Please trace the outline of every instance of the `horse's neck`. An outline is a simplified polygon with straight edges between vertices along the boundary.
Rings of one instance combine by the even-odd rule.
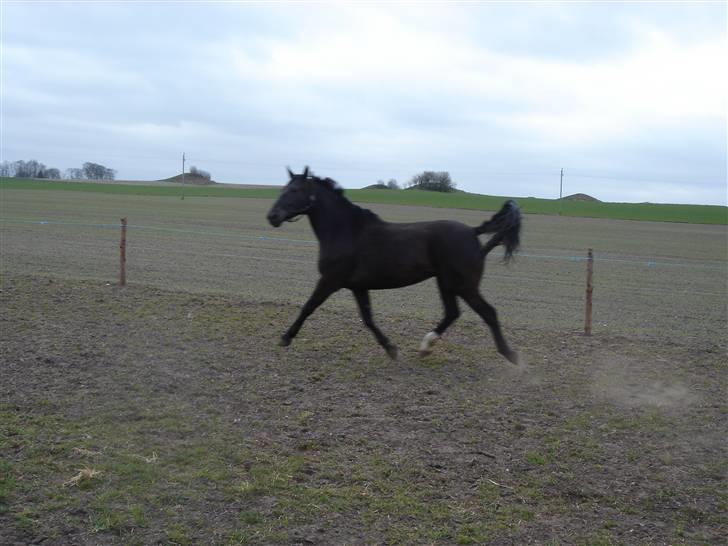
[[[340,241],[353,236],[355,229],[357,208],[346,200],[326,192],[318,192],[316,205],[309,215],[311,226],[319,241],[323,245]]]

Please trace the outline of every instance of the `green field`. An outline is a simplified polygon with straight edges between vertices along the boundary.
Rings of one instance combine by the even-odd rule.
[[[398,205],[409,205],[456,209],[485,210],[497,210],[506,198],[516,198],[525,213],[581,217],[704,224],[728,224],[728,207],[709,205],[695,205],[636,203],[615,203],[555,200],[513,196],[491,196],[459,192],[447,194],[423,191],[397,191],[354,189],[345,192],[353,202]],[[188,186],[156,184],[93,183],[0,178],[0,189],[26,189],[75,191],[130,195],[204,197],[247,198],[275,198],[279,192],[276,188],[246,188],[219,186]]]

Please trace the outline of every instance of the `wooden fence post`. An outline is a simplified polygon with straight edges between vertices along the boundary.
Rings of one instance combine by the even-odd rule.
[[[121,218],[121,229],[120,252],[120,279],[119,283],[122,287],[126,285],[126,242],[127,222],[127,218]]]
[[[590,247],[588,250],[587,265],[587,275],[586,296],[585,319],[584,331],[586,336],[591,336],[592,332],[592,304],[593,282],[593,251]]]

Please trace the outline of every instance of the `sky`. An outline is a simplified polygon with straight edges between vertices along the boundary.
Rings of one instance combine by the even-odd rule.
[[[563,167],[563,195],[586,193],[604,201],[727,204],[728,56],[726,2],[339,2],[21,1],[1,0],[1,92],[0,161],[36,160],[62,171],[89,161],[117,170],[117,179],[158,180],[181,173],[183,151],[187,164],[209,172],[218,182],[279,185],[287,182],[286,166],[299,173],[308,164],[315,174],[335,179],[348,189],[394,179],[403,186],[421,171],[448,171],[460,190],[491,195],[558,198]]]

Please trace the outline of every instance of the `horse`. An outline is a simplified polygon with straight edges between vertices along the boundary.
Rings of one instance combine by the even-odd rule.
[[[421,357],[430,354],[433,345],[460,315],[457,297],[465,301],[483,320],[491,330],[498,352],[514,365],[519,363],[518,353],[510,348],[502,333],[495,308],[484,300],[479,290],[486,255],[497,246],[504,245],[504,260],[509,260],[520,244],[521,214],[516,202],[508,199],[497,213],[477,227],[471,227],[460,222],[445,220],[409,223],[393,223],[385,221],[371,211],[354,204],[345,197],[342,187],[332,179],[315,177],[306,166],[302,174],[295,174],[287,167],[289,179],[267,215],[267,219],[274,228],[280,227],[284,221],[294,221],[306,215],[319,243],[318,267],[320,276],[312,294],[303,306],[298,316],[280,339],[280,346],[289,346],[305,321],[329,296],[344,288],[351,291],[357,303],[362,320],[391,359],[397,360],[397,348],[373,321],[369,290],[392,289],[415,284],[435,276],[444,308],[444,316],[437,326],[422,339],[419,349]],[[477,236],[489,233],[494,235],[482,246]]]

